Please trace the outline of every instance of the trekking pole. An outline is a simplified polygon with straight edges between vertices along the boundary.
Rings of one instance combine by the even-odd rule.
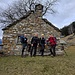
[[[67,56],[68,56],[66,51],[65,50],[63,44],[61,47],[61,51],[62,49]]]
[[[66,55],[67,56],[68,56],[66,51],[64,49],[64,51]]]

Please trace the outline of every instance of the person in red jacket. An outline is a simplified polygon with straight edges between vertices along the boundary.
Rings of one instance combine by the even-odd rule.
[[[56,56],[55,48],[56,46],[56,38],[51,34],[50,34],[48,39],[47,42],[49,42],[50,46],[49,44],[50,48],[51,56]]]

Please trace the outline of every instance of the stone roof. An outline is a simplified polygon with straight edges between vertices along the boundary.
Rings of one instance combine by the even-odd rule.
[[[6,30],[13,26],[14,25],[26,18],[33,12],[34,13],[33,9],[32,11],[30,11],[25,15],[18,20],[15,21],[11,24],[10,24],[1,30]],[[42,18],[42,20],[51,26],[56,30],[60,32],[62,31],[58,30],[60,29],[56,27],[46,19],[44,18]]]

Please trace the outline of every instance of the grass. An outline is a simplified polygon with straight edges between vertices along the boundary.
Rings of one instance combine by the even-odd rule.
[[[4,57],[0,57],[0,75],[75,75],[75,49],[74,51],[75,47],[74,45],[73,47],[71,47],[66,50],[68,55],[69,56],[64,55],[62,56],[58,56],[54,57],[48,56],[41,57],[41,56],[32,57],[26,56],[28,57],[23,58],[20,56],[12,56]]]

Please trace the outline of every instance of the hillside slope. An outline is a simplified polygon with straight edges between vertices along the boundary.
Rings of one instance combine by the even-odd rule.
[[[63,38],[61,39],[64,40],[68,43],[67,44],[75,45],[75,34],[72,34],[67,36]]]

